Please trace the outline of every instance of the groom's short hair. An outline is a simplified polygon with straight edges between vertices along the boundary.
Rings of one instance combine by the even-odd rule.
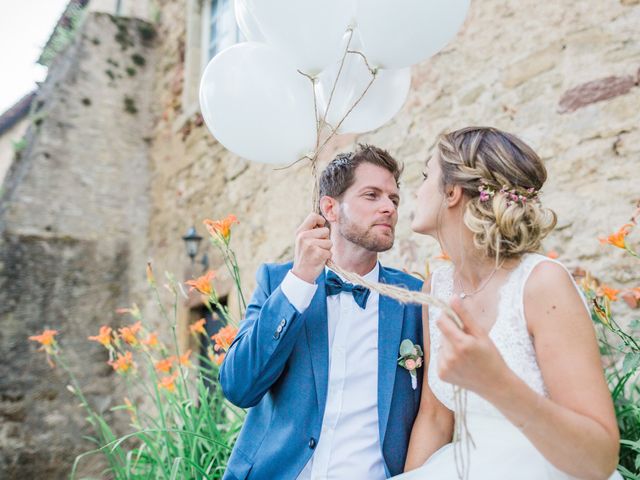
[[[322,172],[319,181],[319,198],[326,196],[339,199],[344,193],[355,181],[355,171],[358,166],[363,163],[369,163],[383,168],[392,173],[398,186],[399,186],[399,180],[403,170],[403,165],[397,161],[385,150],[375,146],[366,144],[358,144],[358,148],[352,152],[338,154],[325,168]]]

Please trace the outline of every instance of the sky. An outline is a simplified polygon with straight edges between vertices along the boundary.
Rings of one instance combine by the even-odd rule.
[[[0,0],[0,115],[8,109],[23,96],[35,88],[35,82],[44,80],[46,76],[46,68],[35,64],[57,21],[67,5],[68,0]]]

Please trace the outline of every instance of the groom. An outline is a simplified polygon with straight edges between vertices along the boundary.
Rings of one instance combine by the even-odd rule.
[[[362,144],[356,152],[340,155],[327,166],[320,177],[320,206],[323,216],[310,214],[297,230],[294,263],[262,265],[257,274],[257,287],[239,332],[221,367],[220,382],[225,395],[235,405],[249,409],[243,428],[233,450],[224,476],[225,480],[264,479],[383,479],[402,472],[413,422],[419,406],[423,373],[419,370],[417,388],[413,388],[409,372],[397,364],[402,339],[423,345],[420,307],[403,304],[362,287],[343,282],[339,276],[324,266],[328,258],[345,270],[357,273],[369,280],[419,290],[422,282],[404,273],[378,264],[378,253],[392,248],[398,213],[400,166],[385,150]]]

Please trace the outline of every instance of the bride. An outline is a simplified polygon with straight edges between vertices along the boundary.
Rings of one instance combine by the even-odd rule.
[[[427,163],[424,180],[416,195],[419,207],[412,224],[413,231],[435,237],[451,259],[451,264],[433,272],[424,289],[450,303],[466,327],[461,331],[451,319],[432,306],[424,312],[425,368],[420,410],[413,427],[404,474],[394,478],[406,480],[458,479],[455,457],[461,444],[451,443],[455,412],[453,385],[467,389],[466,422],[471,445],[467,454],[469,480],[607,479],[620,477],[616,472],[619,436],[611,398],[604,378],[594,331],[586,305],[568,271],[559,263],[535,253],[556,222],[556,214],[542,206],[538,194],[546,179],[546,170],[537,154],[517,137],[493,128],[470,127],[441,136],[436,153]]]

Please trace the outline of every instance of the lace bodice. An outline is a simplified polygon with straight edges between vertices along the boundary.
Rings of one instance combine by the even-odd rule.
[[[528,331],[524,314],[523,295],[525,283],[534,267],[543,261],[554,261],[544,256],[537,254],[525,254],[518,266],[511,273],[499,291],[497,318],[489,334],[508,366],[535,391],[546,396],[547,391],[537,361],[534,345]],[[428,377],[430,387],[437,398],[448,408],[453,410],[453,387],[439,378],[437,372],[438,354],[441,342],[441,333],[435,324],[441,313],[440,309],[432,306],[429,309],[430,355]],[[431,294],[448,302],[453,292],[453,265],[449,264],[434,271],[431,280]],[[481,397],[470,392],[468,396],[467,411],[481,413],[498,414],[498,410]]]

